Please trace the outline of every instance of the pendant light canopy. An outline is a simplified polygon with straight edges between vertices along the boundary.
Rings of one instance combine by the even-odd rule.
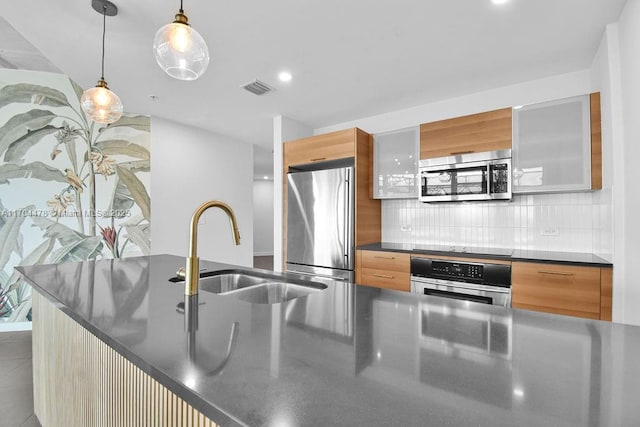
[[[184,12],[181,0],[179,12],[175,16],[175,20],[159,29],[154,37],[154,53],[158,64],[169,76],[181,80],[194,80],[201,76],[207,69],[209,61],[209,52],[206,43],[200,34],[189,25],[187,17]]]
[[[102,55],[102,74],[96,86],[85,91],[81,98],[81,106],[84,112],[95,122],[105,124],[109,124],[115,122],[122,116],[123,110],[123,106],[118,96],[108,88],[107,83],[104,78],[104,61],[106,21],[106,16],[113,16],[117,15],[117,8],[114,4],[107,0],[92,0],[92,7],[103,16]]]

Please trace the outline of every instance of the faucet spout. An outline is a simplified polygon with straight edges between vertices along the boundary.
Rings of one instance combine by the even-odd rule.
[[[240,245],[240,236],[235,215],[231,207],[225,203],[220,201],[213,200],[204,203],[196,209],[191,219],[190,228],[189,251],[189,255],[187,259],[185,273],[185,295],[190,296],[198,293],[199,285],[199,259],[197,255],[198,224],[201,216],[204,212],[210,208],[215,207],[219,208],[225,212],[229,218],[233,234],[234,241],[236,245]]]

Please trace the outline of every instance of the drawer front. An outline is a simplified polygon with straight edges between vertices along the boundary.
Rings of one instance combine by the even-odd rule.
[[[522,308],[596,319],[600,317],[600,268],[568,266],[552,264],[520,263],[513,262],[512,267],[512,307],[517,308]]]
[[[410,255],[405,253],[373,251],[362,251],[362,255],[361,264],[363,268],[385,270],[405,273],[410,274]]]
[[[370,268],[362,268],[360,274],[361,280],[358,284],[402,291],[410,292],[410,274],[396,271]]]

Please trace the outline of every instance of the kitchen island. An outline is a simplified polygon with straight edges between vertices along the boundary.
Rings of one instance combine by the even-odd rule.
[[[629,326],[490,306],[317,279],[328,286],[325,290],[278,304],[252,304],[230,296],[200,291],[197,332],[186,333],[183,313],[177,305],[183,301],[184,284],[169,282],[185,258],[160,255],[145,257],[18,268],[34,287],[34,364],[35,412],[44,426],[67,425],[250,425],[297,426],[301,425],[502,426],[602,426],[637,425],[640,421],[640,327]],[[228,265],[204,262],[200,266],[209,271],[236,268]],[[283,273],[283,280],[301,278]]]

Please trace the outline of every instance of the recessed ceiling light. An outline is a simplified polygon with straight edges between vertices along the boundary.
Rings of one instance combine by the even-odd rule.
[[[267,176],[262,177],[265,179],[263,180],[267,180],[270,178]]]
[[[292,79],[292,75],[290,72],[286,71],[281,71],[278,76],[280,81],[285,82],[290,82]]]
[[[511,0],[491,0],[493,4],[498,5],[500,5],[508,3]]]

